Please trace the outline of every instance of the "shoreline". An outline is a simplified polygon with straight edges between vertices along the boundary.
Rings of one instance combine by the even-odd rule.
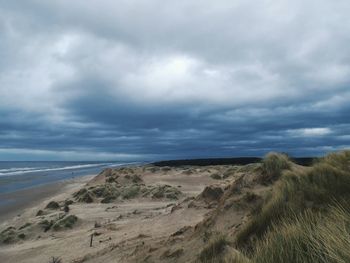
[[[41,199],[36,205],[28,205],[21,215],[2,223],[0,231],[5,231],[0,245],[0,261],[11,263],[24,262],[28,263],[47,262],[55,256],[65,262],[104,263],[121,262],[140,262],[147,258],[149,262],[192,262],[196,256],[192,251],[201,251],[203,247],[203,235],[212,235],[203,233],[202,228],[209,216],[213,215],[220,204],[220,199],[224,194],[224,189],[229,192],[232,183],[239,179],[249,171],[255,171],[255,166],[240,167],[236,166],[207,166],[159,167],[149,164],[141,166],[125,167],[106,170],[98,175],[66,181],[60,186],[58,191]],[[225,215],[219,220],[230,221],[230,226],[242,224],[248,212],[248,202],[236,208],[240,211],[223,209]],[[245,191],[236,194],[234,200],[230,199],[229,205],[232,206],[245,196]],[[257,185],[252,185],[247,182],[250,191],[261,191]],[[67,199],[74,201],[69,206],[68,213],[63,209]],[[46,208],[51,201],[58,203],[58,208]],[[118,195],[116,199],[107,199],[114,194]],[[253,176],[248,176],[249,181]]]
[[[55,182],[51,183],[43,184],[36,186],[24,189],[18,190],[13,192],[0,194],[0,200],[4,200],[5,197],[8,200],[7,204],[0,205],[0,225],[10,220],[23,214],[26,210],[38,205],[44,201],[49,199],[61,193],[65,193],[69,187],[75,184],[84,183],[89,180],[96,176],[96,174],[91,174],[78,177]]]

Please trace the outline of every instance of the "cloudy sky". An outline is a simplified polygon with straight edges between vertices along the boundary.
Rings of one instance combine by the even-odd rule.
[[[162,159],[219,156],[260,156],[271,150],[286,152],[296,156],[318,155],[350,146],[350,2],[346,0],[296,0],[282,1],[264,0],[259,1],[243,0],[180,0],[176,1],[156,0],[28,0],[18,1],[0,0],[0,160],[71,160]]]

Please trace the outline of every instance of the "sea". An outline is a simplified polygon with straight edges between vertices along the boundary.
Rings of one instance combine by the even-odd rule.
[[[72,161],[0,161],[0,194],[7,193],[50,183],[92,174],[97,174],[107,167],[115,167],[136,164],[140,162],[120,162],[116,161],[110,162],[96,162],[82,161],[80,162]]]
[[[105,162],[91,161],[18,161],[0,161],[0,222],[2,216],[11,210],[17,204],[25,204],[28,197],[28,192],[32,198],[33,197],[38,194],[36,190],[38,186],[48,185],[62,181],[88,175],[96,175],[106,168],[111,168],[144,163],[138,161],[132,162],[110,161]],[[22,196],[22,190],[27,191],[27,196]]]

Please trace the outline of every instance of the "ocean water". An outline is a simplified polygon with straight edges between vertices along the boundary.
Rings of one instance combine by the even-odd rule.
[[[14,161],[8,162],[0,161],[0,194],[8,193],[49,183],[51,183],[86,175],[97,174],[104,168],[121,166],[131,164],[136,164],[136,162],[76,162],[59,161],[33,162]],[[0,204],[5,201],[7,200],[0,200]]]

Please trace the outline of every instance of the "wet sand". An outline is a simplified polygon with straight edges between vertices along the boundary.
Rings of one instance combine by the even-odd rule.
[[[58,182],[40,185],[38,186],[16,191],[15,192],[7,193],[0,194],[0,224],[16,216],[20,216],[23,212],[23,210],[37,205],[51,196],[58,194],[60,192],[64,192],[64,188],[75,182],[81,182],[91,179],[94,175],[86,175],[88,176],[83,176]]]

